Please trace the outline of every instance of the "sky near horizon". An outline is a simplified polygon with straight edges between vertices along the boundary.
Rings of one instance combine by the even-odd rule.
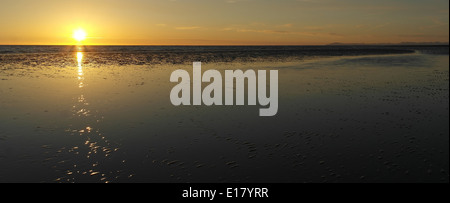
[[[72,37],[74,31],[81,28],[87,33],[87,37],[82,43],[88,45],[259,45],[319,45],[333,43],[389,43],[412,42],[449,42],[449,0],[272,0],[0,0],[0,44],[51,45],[78,44]]]

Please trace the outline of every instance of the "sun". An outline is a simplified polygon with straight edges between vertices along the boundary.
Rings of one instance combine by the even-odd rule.
[[[73,38],[79,42],[80,42],[86,39],[87,34],[86,33],[83,29],[78,29],[74,31]]]

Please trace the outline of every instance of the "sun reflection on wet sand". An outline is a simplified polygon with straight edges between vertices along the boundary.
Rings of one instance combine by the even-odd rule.
[[[83,52],[77,52],[77,58],[78,74],[79,88],[83,88],[84,86],[84,76],[82,64],[83,56]]]
[[[76,97],[75,102],[72,106],[72,122],[69,124],[70,128],[66,130],[72,136],[78,136],[82,139],[80,143],[74,143],[68,150],[72,157],[71,161],[67,161],[61,162],[64,171],[64,176],[56,179],[57,182],[109,182],[116,177],[112,171],[107,171],[108,169],[101,166],[108,160],[111,154],[119,149],[116,147],[112,147],[110,143],[99,129],[99,125],[102,121],[104,117],[96,110],[92,110],[85,96],[86,86],[85,78],[86,74],[86,70],[83,69],[83,60],[86,56],[84,52],[76,52],[77,68],[77,77],[80,94]]]

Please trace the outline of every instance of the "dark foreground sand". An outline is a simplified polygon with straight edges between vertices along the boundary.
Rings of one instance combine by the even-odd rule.
[[[337,57],[297,62],[262,63],[204,63],[202,69],[279,69],[279,111],[276,117],[258,117],[259,106],[223,107],[175,107],[170,104],[169,93],[174,84],[168,82],[172,71],[180,68],[192,70],[190,65],[121,66],[117,65],[89,67],[89,53],[84,53],[78,64],[65,67],[52,67],[3,65],[0,74],[0,182],[445,182],[449,183],[449,55],[411,54],[375,56]],[[77,53],[71,56],[77,61]]]

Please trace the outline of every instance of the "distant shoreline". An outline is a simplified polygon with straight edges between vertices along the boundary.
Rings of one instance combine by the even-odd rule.
[[[431,54],[448,55],[449,51],[448,46],[399,46],[364,45],[332,46],[328,45],[318,46],[73,46],[41,45],[19,46],[15,45],[13,46],[0,46],[0,65],[11,64],[22,65],[26,66],[30,65],[55,64],[48,61],[54,61],[59,64],[67,64],[76,65],[71,54],[79,52],[89,53],[89,64],[94,66],[111,64],[130,65],[180,64],[190,64],[195,61],[200,61],[206,63],[210,63],[223,62],[227,63],[234,62],[244,63],[253,62],[286,62],[301,61],[326,57],[357,56],[378,55],[424,53]]]

